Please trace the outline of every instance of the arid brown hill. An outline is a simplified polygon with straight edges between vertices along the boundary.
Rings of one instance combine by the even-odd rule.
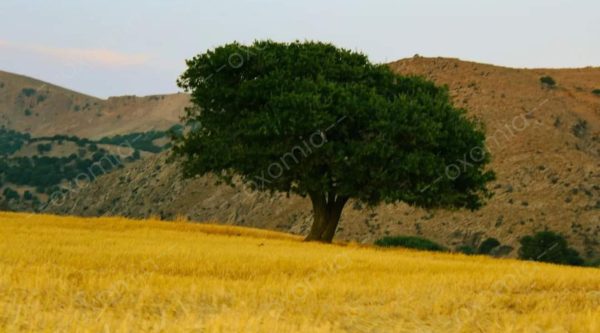
[[[105,100],[85,95],[41,81],[27,77],[0,71],[0,125],[17,131],[30,133],[33,137],[57,135],[55,134],[73,135],[84,138],[96,139],[107,136],[154,130],[165,130],[178,122],[182,111],[189,101],[188,96],[184,94],[162,95],[139,97],[132,96],[114,97]]]
[[[518,238],[536,231],[551,229],[565,234],[570,242],[587,257],[599,256],[600,252],[600,154],[599,149],[600,97],[591,92],[600,87],[600,68],[566,69],[512,69],[451,59],[414,57],[389,64],[398,73],[421,75],[448,86],[456,104],[467,108],[472,116],[481,119],[487,130],[489,147],[493,155],[492,167],[497,173],[497,182],[491,185],[495,195],[481,211],[427,211],[402,205],[384,205],[373,210],[363,209],[357,204],[350,204],[344,212],[337,237],[341,239],[371,242],[381,236],[398,234],[421,235],[452,247],[467,244],[475,244],[484,237],[496,237],[504,244],[516,247]],[[206,177],[182,181],[176,164],[166,164],[164,153],[101,178],[95,183],[73,192],[60,207],[50,207],[53,212],[91,216],[104,214],[143,217],[154,215],[172,219],[178,215],[200,221],[212,221],[305,233],[310,223],[310,206],[307,199],[251,193],[242,189],[214,185],[214,179]],[[553,77],[557,84],[554,88],[542,85],[539,78],[546,75]],[[460,170],[464,165],[458,160],[451,168]]]

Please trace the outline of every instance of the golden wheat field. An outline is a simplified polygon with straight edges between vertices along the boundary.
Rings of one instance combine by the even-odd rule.
[[[480,332],[600,332],[600,273],[599,269],[566,267],[481,257],[399,250],[383,250],[351,244],[326,245],[301,242],[300,238],[280,233],[235,227],[179,222],[137,221],[118,218],[80,218],[0,213],[0,331],[119,332]]]

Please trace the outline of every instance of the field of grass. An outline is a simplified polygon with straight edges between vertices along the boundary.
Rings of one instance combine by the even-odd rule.
[[[355,245],[330,245],[306,243],[294,236],[261,230],[180,222],[138,221],[115,218],[90,219],[4,213],[0,213],[0,331],[155,332],[522,332],[600,332],[600,270],[439,253],[430,253],[405,250],[383,250]]]

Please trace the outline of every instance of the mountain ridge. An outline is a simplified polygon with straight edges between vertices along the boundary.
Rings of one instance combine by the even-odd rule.
[[[0,71],[0,126],[19,131],[29,133],[33,136],[74,135],[79,137],[97,139],[108,136],[155,130],[165,130],[178,123],[181,114],[189,102],[189,95],[180,93],[164,95],[136,96],[118,96],[102,99],[81,93],[33,78],[3,71]]]

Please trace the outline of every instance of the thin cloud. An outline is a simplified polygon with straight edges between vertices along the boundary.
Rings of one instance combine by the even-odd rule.
[[[120,67],[144,65],[149,61],[150,57],[144,54],[129,54],[106,49],[63,48],[51,47],[42,45],[24,44],[11,43],[7,41],[0,40],[0,48],[17,50],[18,51],[27,52],[53,58],[62,62],[70,63],[77,62],[110,67]]]

